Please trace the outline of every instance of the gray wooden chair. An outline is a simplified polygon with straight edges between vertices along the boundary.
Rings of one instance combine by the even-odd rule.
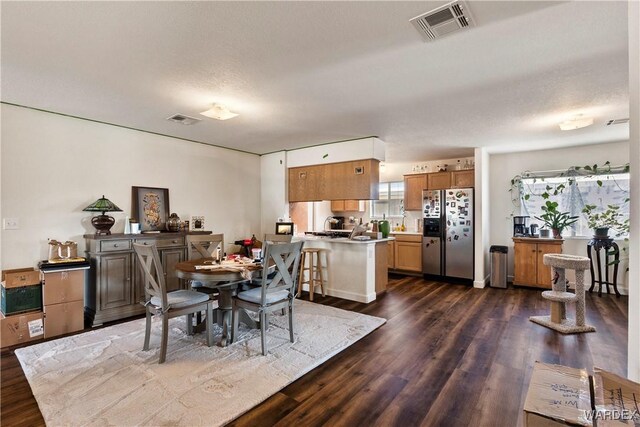
[[[264,242],[267,243],[291,243],[292,238],[293,236],[292,235],[270,234],[265,234],[264,238]]]
[[[218,247],[220,250],[220,257],[224,256],[224,234],[210,234],[208,235],[188,235],[186,239],[187,245],[187,258],[190,260],[205,258],[218,258]],[[190,281],[191,289],[210,294],[217,294],[216,290],[206,287],[204,283],[194,280]],[[200,322],[200,317],[198,317],[198,322]]]
[[[206,323],[207,345],[213,346],[212,305],[209,295],[190,290],[180,290],[167,292],[164,272],[161,264],[156,246],[134,243],[133,245],[143,277],[145,294],[146,320],[145,338],[143,349],[148,351],[151,331],[151,316],[155,314],[162,316],[162,326],[161,347],[159,359],[159,363],[164,363],[166,358],[168,334],[168,319],[186,314],[187,334],[193,334],[192,314],[203,310],[207,312]]]
[[[186,239],[187,243],[187,255],[189,260],[201,258],[217,258],[217,251],[220,247],[220,256],[224,255],[224,234],[210,234],[208,235],[188,235]]]
[[[232,328],[231,343],[237,338],[239,322],[239,310],[244,309],[253,311],[259,314],[261,333],[262,354],[267,355],[266,334],[268,323],[268,314],[274,311],[288,308],[290,339],[294,343],[293,318],[293,305],[295,297],[295,287],[303,241],[294,243],[266,244],[264,248],[264,257],[262,275],[262,282],[260,287],[241,292],[233,298],[232,319]],[[275,274],[271,279],[268,274],[270,265],[275,265]]]

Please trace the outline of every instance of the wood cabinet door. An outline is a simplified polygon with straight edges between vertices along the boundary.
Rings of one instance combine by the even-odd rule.
[[[431,173],[427,174],[427,189],[431,190],[446,189],[451,188],[451,172],[438,172],[436,173]]]
[[[462,171],[457,171],[451,172],[451,183],[453,188],[470,188],[474,187],[474,170],[466,170]]]
[[[344,203],[344,211],[363,211],[364,209],[360,208],[364,205],[358,200],[345,200]]]
[[[537,283],[537,262],[538,258],[537,253],[537,243],[530,243],[516,242],[514,246],[514,258],[515,262],[514,275],[514,283],[517,284],[535,286]]]
[[[343,200],[332,200],[331,203],[331,211],[334,212],[341,212],[345,211],[345,201]]]
[[[396,241],[395,250],[395,269],[418,272],[422,272],[422,244],[414,242],[402,242]]]
[[[318,166],[311,166],[292,168],[289,169],[289,202],[313,201],[324,200],[324,165]]]
[[[175,271],[175,266],[176,264],[185,260],[185,250],[182,248],[176,248],[172,249],[163,249],[159,251],[160,258],[164,270],[167,292],[182,289],[186,289],[187,284],[176,276]]]
[[[416,175],[408,175],[404,176],[404,206],[405,210],[422,211],[422,191],[427,188],[427,174],[418,174]]]
[[[562,253],[562,245],[555,244],[551,244],[539,243],[537,246],[537,279],[536,284],[540,287],[551,289],[552,288],[551,271],[551,267],[544,265],[543,260],[544,254]]]
[[[393,241],[388,241],[387,252],[388,269],[395,269],[395,242]]]
[[[99,297],[100,301],[99,306],[100,310],[104,310],[131,305],[133,302],[133,290],[131,265],[132,253],[117,253],[99,257],[99,282],[100,286],[99,293]]]

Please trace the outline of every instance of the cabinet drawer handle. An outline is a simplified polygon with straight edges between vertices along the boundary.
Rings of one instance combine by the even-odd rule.
[[[148,242],[144,242],[144,245],[148,245]]]
[[[535,249],[531,251],[535,253],[537,251]]]
[[[114,244],[113,247],[116,248],[118,247],[118,244]]]
[[[173,240],[172,243],[174,243],[174,244],[179,242],[177,240]]]

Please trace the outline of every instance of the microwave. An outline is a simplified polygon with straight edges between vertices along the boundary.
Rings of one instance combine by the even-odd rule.
[[[276,225],[275,230],[275,234],[280,235],[293,235],[294,231],[294,223],[292,222],[277,222]]]

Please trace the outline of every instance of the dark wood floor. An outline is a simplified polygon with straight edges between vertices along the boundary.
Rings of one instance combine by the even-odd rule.
[[[533,363],[537,360],[583,368],[601,367],[626,376],[627,318],[627,297],[587,295],[587,320],[598,329],[596,333],[564,336],[528,321],[530,315],[547,314],[548,306],[537,290],[519,288],[501,289],[478,289],[399,276],[391,279],[388,293],[369,305],[329,297],[317,299],[320,303],[389,319],[385,325],[284,389],[233,422],[233,426],[314,425],[447,426],[512,426],[521,424],[521,414]],[[1,424],[15,426],[44,424],[21,368],[13,352],[4,350],[1,355]]]

